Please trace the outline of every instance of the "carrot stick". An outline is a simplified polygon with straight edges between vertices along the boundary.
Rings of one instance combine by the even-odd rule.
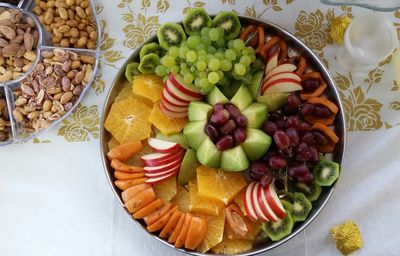
[[[117,171],[114,172],[114,177],[117,179],[121,180],[125,180],[138,178],[145,177],[144,172],[130,173],[123,172]]]
[[[246,41],[247,37],[256,30],[255,26],[253,25],[249,25],[241,32],[240,37],[241,40]]]
[[[106,156],[111,160],[116,159],[123,161],[127,160],[134,156],[136,153],[140,152],[143,148],[141,141],[137,141],[137,142],[128,143],[117,146],[109,151]]]

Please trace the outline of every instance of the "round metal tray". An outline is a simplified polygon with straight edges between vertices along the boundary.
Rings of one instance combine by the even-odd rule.
[[[282,28],[270,22],[249,17],[239,16],[242,24],[248,23],[257,24],[264,26],[269,35],[278,35],[288,43],[290,56],[296,53],[306,56],[308,62],[313,69],[321,72],[321,75],[328,84],[327,94],[331,100],[339,106],[340,110],[336,118],[334,125],[334,129],[340,140],[334,153],[327,155],[327,158],[336,161],[342,166],[345,150],[346,138],[345,121],[342,104],[340,100],[339,95],[334,83],[327,70],[317,56],[301,41],[289,32]],[[103,125],[106,119],[114,99],[120,90],[123,88],[125,79],[124,73],[126,65],[131,62],[138,59],[139,53],[141,46],[133,52],[117,75],[111,86],[111,88],[106,99],[102,115],[100,140],[101,138],[100,150],[103,164],[108,181],[116,198],[123,209],[132,219],[132,220],[142,228],[144,234],[150,235],[162,243],[183,253],[188,253],[194,255],[213,255],[209,253],[203,254],[198,252],[175,248],[175,247],[159,237],[148,232],[143,221],[138,221],[134,219],[124,206],[121,196],[121,190],[117,188],[114,184],[115,179],[113,175],[114,171],[111,167],[106,155],[108,151],[107,142],[111,139],[111,135],[106,131]],[[317,201],[313,203],[313,208],[306,221],[295,224],[293,231],[290,235],[279,241],[275,242],[264,242],[260,241],[255,243],[252,249],[239,255],[253,255],[268,251],[274,248],[282,245],[298,234],[314,220],[323,208],[332,194],[334,189],[335,184],[331,187],[325,188]],[[155,35],[142,44],[145,44],[157,40]]]
[[[4,84],[0,83],[0,95],[5,95],[10,116],[12,134],[11,132],[9,140],[0,143],[0,147],[14,143],[18,143],[25,142],[38,136],[55,126],[71,114],[81,101],[83,98],[86,92],[91,86],[98,70],[98,64],[100,56],[101,34],[101,28],[99,20],[96,14],[94,1],[90,1],[90,6],[92,9],[96,29],[98,33],[97,48],[93,50],[89,49],[56,47],[53,47],[51,41],[51,36],[43,27],[36,16],[31,11],[35,4],[33,0],[21,0],[17,7],[10,4],[0,3],[0,7],[13,8],[18,8],[27,16],[33,19],[39,32],[39,37],[37,49],[37,56],[32,68],[21,76],[14,80],[9,81]],[[15,99],[13,92],[16,89],[20,87],[20,83],[32,72],[41,59],[41,52],[55,49],[56,48],[66,50],[80,54],[89,55],[95,57],[96,61],[93,67],[93,71],[92,76],[88,84],[83,89],[78,99],[74,104],[72,108],[68,111],[60,118],[56,120],[47,128],[41,131],[32,133],[24,131],[20,124],[17,123],[12,115],[12,113],[15,107],[14,103]]]

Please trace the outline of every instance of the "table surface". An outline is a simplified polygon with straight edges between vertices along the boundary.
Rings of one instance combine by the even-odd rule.
[[[131,52],[147,38],[151,36],[163,22],[181,20],[185,11],[192,7],[205,7],[211,14],[223,10],[234,10],[241,14],[258,17],[275,23],[285,28],[307,43],[323,60],[334,78],[343,101],[347,120],[348,140],[343,172],[330,201],[314,222],[295,238],[283,246],[263,255],[339,255],[329,234],[330,227],[348,220],[356,220],[361,230],[365,245],[356,255],[399,255],[398,242],[399,223],[394,217],[400,215],[399,193],[400,189],[399,155],[400,93],[399,51],[377,66],[354,72],[343,69],[338,58],[339,47],[332,44],[329,34],[329,24],[332,19],[343,14],[357,16],[371,11],[355,7],[337,7],[321,5],[318,1],[286,0],[243,1],[239,0],[178,1],[168,0],[117,0],[97,2],[96,9],[103,26],[101,69],[94,84],[75,112],[58,126],[34,140],[27,143],[0,148],[0,247],[3,255],[13,256],[26,255],[100,255],[104,256],[143,255],[180,255],[142,232],[117,203],[106,180],[100,159],[99,138],[100,115],[106,95],[117,72]],[[400,12],[384,13],[400,29]]]

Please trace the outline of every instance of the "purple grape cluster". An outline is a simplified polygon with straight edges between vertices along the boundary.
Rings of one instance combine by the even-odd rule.
[[[209,120],[204,129],[205,132],[216,145],[219,151],[223,151],[233,147],[244,142],[247,136],[246,128],[248,120],[246,116],[242,115],[239,109],[234,105],[230,103],[226,104],[222,104],[218,103],[213,106],[213,112]]]

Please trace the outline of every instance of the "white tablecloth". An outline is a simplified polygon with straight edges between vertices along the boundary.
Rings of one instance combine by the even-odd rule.
[[[0,255],[9,256],[80,256],[180,255],[141,231],[117,203],[106,180],[100,158],[98,132],[87,129],[88,123],[81,125],[78,132],[62,130],[74,124],[79,126],[82,116],[76,115],[34,141],[0,148]],[[331,199],[323,211],[307,229],[285,245],[263,255],[297,255],[301,256],[328,255],[339,255],[329,234],[330,227],[351,219],[358,223],[365,243],[364,248],[353,255],[400,255],[399,243],[400,189],[399,154],[400,131],[396,124],[400,120],[392,103],[399,99],[399,92],[392,81],[397,79],[393,62],[382,67],[385,72],[379,81],[363,82],[368,72],[350,85],[342,89],[343,97],[347,97],[347,93],[358,97],[348,109],[348,145],[342,174]],[[93,117],[98,117],[109,85],[121,65],[140,41],[137,33],[133,38],[129,33],[135,30],[128,25],[143,22],[142,31],[145,38],[153,28],[147,23],[181,19],[183,10],[190,5],[203,5],[198,1],[138,1],[102,1],[97,9],[107,34],[103,39],[104,50],[102,75],[85,99],[79,111],[84,114],[93,109]],[[356,15],[367,11],[359,8],[345,8],[324,6],[315,1],[251,1],[229,0],[205,1],[205,8],[211,11],[234,9],[241,13],[261,16],[278,24],[299,35],[305,41],[310,40],[315,51],[328,61],[331,74],[336,77],[348,76],[347,71],[342,71],[335,64],[335,47],[326,42],[319,45],[315,40],[319,35],[314,31],[315,37],[313,41],[302,34],[302,21],[312,24],[326,24],[331,12],[338,16],[344,12]],[[372,98],[379,103],[366,114],[359,115],[355,108],[372,104],[365,99]],[[398,22],[397,13],[387,13],[390,18]],[[97,120],[90,124],[96,128],[100,125]],[[357,86],[361,87],[362,98]]]

